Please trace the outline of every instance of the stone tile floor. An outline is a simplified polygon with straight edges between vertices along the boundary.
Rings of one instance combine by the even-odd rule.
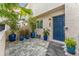
[[[65,52],[63,46],[65,45],[57,42],[50,41],[49,45],[48,46],[47,53],[46,51],[46,56],[65,56]]]
[[[47,49],[49,42],[45,41],[41,39],[29,39],[25,40],[21,42],[20,41],[16,44],[9,42],[11,43],[7,44],[5,54],[7,56],[45,56],[46,54]]]

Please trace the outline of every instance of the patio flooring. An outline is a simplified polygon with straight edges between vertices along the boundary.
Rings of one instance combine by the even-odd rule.
[[[19,43],[15,44],[12,42],[9,43],[6,47],[5,55],[8,56],[45,56],[46,54],[46,53],[48,46],[49,42],[45,41],[41,39],[29,39],[25,40],[21,42],[19,40]]]

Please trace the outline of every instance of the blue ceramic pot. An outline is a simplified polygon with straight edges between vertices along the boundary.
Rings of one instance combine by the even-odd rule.
[[[71,54],[75,54],[76,47],[67,47],[67,52],[69,52]]]
[[[48,36],[43,36],[45,41],[49,40],[48,39]]]
[[[35,32],[32,32],[31,34],[31,38],[35,38],[36,35]]]
[[[25,38],[28,39],[29,39],[29,35],[26,35]]]
[[[23,41],[25,37],[26,36],[20,36],[20,41]]]
[[[10,34],[9,37],[9,41],[12,41],[10,42],[16,41],[16,34],[12,33],[14,34]]]

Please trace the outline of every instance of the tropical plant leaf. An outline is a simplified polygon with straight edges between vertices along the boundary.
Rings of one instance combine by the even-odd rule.
[[[17,3],[1,3],[0,6],[0,17],[3,17],[9,19],[4,22],[4,23],[10,26],[11,30],[14,31],[17,29],[18,29],[17,24],[19,20],[19,16],[26,16],[28,13],[29,15],[32,14],[32,10],[30,9],[24,8],[26,7],[22,7]],[[18,13],[14,10],[19,9],[17,10],[21,9],[20,10]]]
[[[24,15],[25,16],[29,14],[32,14],[32,10],[31,9],[27,9],[23,7],[21,7],[20,10],[20,15]]]
[[[19,15],[11,12],[9,12],[5,10],[0,10],[0,15],[1,17],[5,17],[11,19],[18,19],[17,15],[18,16]]]

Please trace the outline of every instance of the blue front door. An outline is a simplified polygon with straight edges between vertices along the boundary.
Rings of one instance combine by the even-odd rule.
[[[65,16],[64,15],[61,15],[53,17],[53,39],[60,41],[64,41],[65,39],[64,27],[65,25]]]

